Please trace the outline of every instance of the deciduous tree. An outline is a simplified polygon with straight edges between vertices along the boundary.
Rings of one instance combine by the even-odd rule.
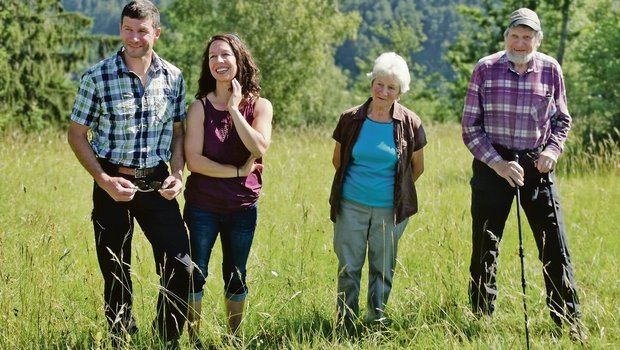
[[[346,77],[335,65],[333,57],[336,46],[352,35],[359,22],[359,18],[355,13],[347,14],[341,13],[335,0],[298,0],[276,1],[260,0],[238,1],[176,0],[166,13],[172,37],[162,41],[165,55],[182,68],[188,83],[188,96],[196,91],[196,82],[198,78],[202,54],[209,37],[219,32],[235,32],[244,40],[253,54],[261,71],[262,95],[273,102],[275,123],[282,125],[300,125],[335,119],[338,111],[346,104]]]

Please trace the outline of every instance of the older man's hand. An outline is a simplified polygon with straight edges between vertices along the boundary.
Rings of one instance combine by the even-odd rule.
[[[490,166],[498,175],[499,175],[508,181],[508,182],[512,187],[519,186],[523,186],[524,182],[524,172],[522,167],[515,161],[507,161],[503,160]]]
[[[547,173],[552,170],[553,170],[557,162],[557,160],[556,156],[552,153],[548,151],[543,151],[539,156],[539,157],[536,162],[536,167],[540,173]]]

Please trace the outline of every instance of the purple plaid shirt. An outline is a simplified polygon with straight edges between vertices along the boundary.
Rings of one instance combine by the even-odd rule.
[[[565,88],[561,68],[557,61],[549,56],[536,52],[526,72],[521,75],[512,68],[513,64],[508,61],[503,50],[480,60],[475,68],[470,81],[465,102],[462,121],[462,136],[465,144],[476,158],[490,166],[503,159],[491,144],[498,144],[512,150],[534,149],[543,146],[545,151],[551,152],[557,158],[561,153],[571,125],[571,118],[568,111]]]

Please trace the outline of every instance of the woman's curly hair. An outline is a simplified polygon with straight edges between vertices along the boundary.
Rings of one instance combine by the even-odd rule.
[[[211,72],[209,66],[209,50],[211,45],[214,41],[221,40],[229,44],[235,56],[237,63],[237,78],[242,88],[243,98],[246,102],[251,98],[258,98],[260,89],[258,74],[259,70],[253,59],[251,54],[245,44],[237,35],[227,33],[225,34],[218,34],[210,38],[203,54],[201,73],[198,82],[198,91],[195,96],[198,99],[206,97],[209,92],[214,92],[216,88],[216,81]]]

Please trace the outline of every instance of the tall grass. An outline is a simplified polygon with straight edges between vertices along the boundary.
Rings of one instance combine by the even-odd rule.
[[[558,165],[558,170],[562,172],[574,175],[590,175],[594,174],[605,173],[611,170],[616,171],[620,168],[620,130],[614,128],[612,132],[608,133],[605,137],[600,137],[596,141],[593,135],[584,136],[584,133],[576,133],[570,137],[566,145],[566,151],[561,162]]]
[[[469,185],[471,156],[461,143],[459,125],[427,125],[429,144],[425,149],[426,169],[418,183],[421,211],[411,219],[401,242],[394,286],[387,312],[393,323],[386,329],[366,328],[356,337],[347,337],[334,330],[337,262],[332,246],[332,231],[327,200],[333,174],[331,129],[276,130],[272,147],[265,158],[264,191],[259,204],[259,223],[248,267],[249,296],[242,334],[244,347],[263,349],[376,349],[426,348],[435,349],[523,348],[525,340],[515,215],[510,216],[501,247],[498,307],[492,321],[476,321],[466,303],[470,244]],[[64,135],[52,133],[41,135],[4,135],[0,142],[0,300],[0,349],[80,349],[105,348],[109,341],[103,314],[102,281],[97,263],[90,217],[92,181],[68,148]],[[616,226],[620,219],[618,168],[610,167],[605,171],[560,173],[558,177],[569,233],[569,242],[589,338],[587,348],[614,348],[620,346],[619,320],[620,281],[616,257],[620,249]],[[579,347],[566,337],[550,337],[553,326],[547,311],[541,267],[530,230],[524,225],[527,298],[533,349]],[[148,326],[155,315],[157,282],[151,248],[139,231],[134,237],[133,260],[134,300],[140,331],[133,344],[136,349],[158,348]],[[202,339],[220,348],[227,348],[219,244],[213,254],[203,305]],[[361,300],[365,300],[367,280],[363,279]],[[189,345],[184,334],[183,345]]]

